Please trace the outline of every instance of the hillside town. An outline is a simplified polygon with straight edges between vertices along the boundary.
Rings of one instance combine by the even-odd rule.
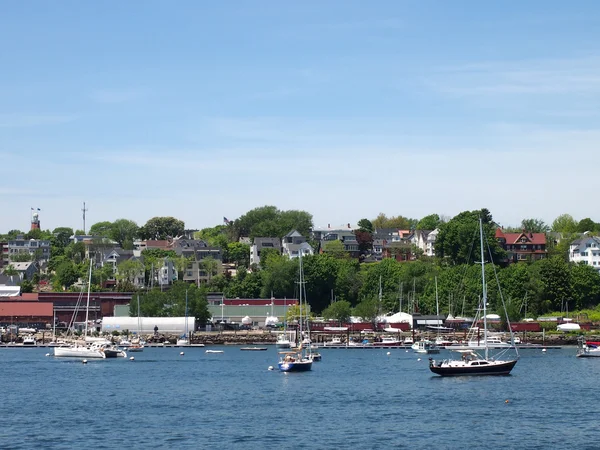
[[[485,217],[491,261],[501,270],[499,279],[507,296],[513,320],[530,319],[529,315],[554,314],[561,317],[571,311],[595,308],[600,300],[600,239],[596,234],[599,226],[589,219],[578,222],[564,214],[551,227],[536,219],[524,220],[521,228],[505,228],[495,223],[487,210],[467,212],[445,221],[436,214],[417,220],[381,215],[374,220],[362,219],[359,223],[313,227],[311,214],[300,211],[281,211],[274,207],[259,207],[232,222],[225,217],[221,225],[201,230],[185,229],[183,222],[171,217],[155,217],[142,227],[125,219],[92,225],[88,231],[65,228],[42,231],[40,212],[33,209],[28,232],[15,230],[1,236],[0,281],[0,324],[49,329],[83,322],[84,318],[77,306],[86,283],[87,268],[91,267],[92,289],[89,312],[99,332],[104,317],[137,315],[132,298],[141,298],[141,314],[149,316],[184,316],[181,296],[196,295],[198,300],[189,311],[201,329],[215,324],[264,328],[273,316],[281,326],[291,308],[297,307],[298,287],[295,282],[298,260],[302,256],[307,274],[307,301],[314,317],[346,323],[355,316],[370,326],[384,315],[405,312],[419,317],[410,327],[426,324],[428,318],[440,324],[451,323],[454,317],[470,317],[477,301],[477,277],[470,273],[473,220],[479,216]],[[490,292],[492,306],[501,300],[501,293]],[[434,291],[433,278],[439,284]]]

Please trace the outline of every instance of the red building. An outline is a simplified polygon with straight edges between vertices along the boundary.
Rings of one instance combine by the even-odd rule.
[[[519,233],[505,233],[500,227],[496,231],[495,236],[500,245],[507,253],[507,262],[530,261],[542,259],[547,256],[546,243],[546,237],[545,233],[533,233],[524,231]]]

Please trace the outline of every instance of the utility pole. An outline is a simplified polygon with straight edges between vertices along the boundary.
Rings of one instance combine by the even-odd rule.
[[[88,211],[88,209],[86,209],[86,205],[84,201],[83,203],[83,207],[81,211],[83,212],[83,226],[84,236],[86,233],[86,211]]]

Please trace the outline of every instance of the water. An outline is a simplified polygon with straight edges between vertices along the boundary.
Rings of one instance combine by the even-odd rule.
[[[323,361],[314,363],[312,372],[286,374],[266,369],[276,365],[276,348],[261,352],[244,352],[226,345],[223,354],[206,354],[203,348],[187,348],[183,357],[180,348],[151,348],[135,354],[135,362],[124,359],[90,361],[85,365],[78,361],[44,356],[53,349],[0,349],[0,384],[2,388],[2,425],[0,429],[0,448],[23,449],[37,448],[58,449],[78,447],[143,449],[152,448],[336,448],[520,448],[541,449],[563,447],[582,449],[599,448],[596,439],[600,359],[577,359],[574,348],[523,351],[519,362],[509,377],[481,377],[441,378],[429,373],[427,358],[401,349],[364,350],[322,349]]]

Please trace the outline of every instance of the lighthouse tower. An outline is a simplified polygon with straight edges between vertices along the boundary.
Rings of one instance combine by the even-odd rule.
[[[37,211],[32,213],[31,224],[31,230],[40,229],[39,213]]]

